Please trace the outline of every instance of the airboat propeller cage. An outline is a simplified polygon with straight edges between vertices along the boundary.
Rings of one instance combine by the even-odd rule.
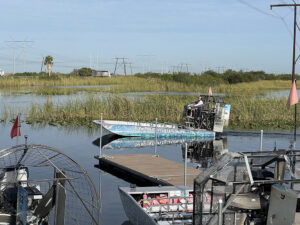
[[[20,221],[20,224],[34,225],[39,224],[56,224],[76,224],[83,225],[90,224],[99,225],[100,200],[96,188],[86,170],[80,166],[77,162],[59,150],[43,145],[26,144],[11,147],[0,151],[0,224],[17,224],[16,221]]]

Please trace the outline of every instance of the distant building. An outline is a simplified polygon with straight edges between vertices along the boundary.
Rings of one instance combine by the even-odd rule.
[[[97,77],[111,77],[111,75],[109,71],[101,71],[93,70],[92,72],[92,76]]]
[[[0,76],[4,76],[5,74],[4,70],[0,69]]]

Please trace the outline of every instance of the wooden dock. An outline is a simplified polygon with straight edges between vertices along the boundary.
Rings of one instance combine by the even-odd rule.
[[[179,163],[162,158],[158,157],[148,154],[135,154],[133,155],[107,155],[100,158],[96,157],[99,161],[99,165],[97,167],[128,182],[136,184],[139,186],[158,186],[156,185],[171,186],[184,185],[184,165]],[[199,175],[201,171],[195,168],[187,167],[187,185],[193,185],[194,178]]]

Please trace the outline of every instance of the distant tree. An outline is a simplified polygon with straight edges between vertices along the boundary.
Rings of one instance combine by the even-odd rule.
[[[81,76],[91,76],[92,74],[92,69],[90,68],[82,67],[84,68],[80,68],[78,71],[78,75]]]
[[[45,65],[47,66],[48,73],[49,77],[51,74],[53,63],[53,57],[49,55],[45,57],[44,64]]]

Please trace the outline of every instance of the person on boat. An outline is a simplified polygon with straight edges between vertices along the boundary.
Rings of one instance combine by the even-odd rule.
[[[203,105],[203,100],[202,102],[201,96],[199,96],[197,101],[195,103],[194,107],[197,107]]]
[[[195,108],[197,107],[201,107],[199,106],[203,105],[203,100],[202,102],[201,96],[199,96],[197,101],[195,102],[194,103],[191,108],[190,116],[194,116],[195,112]]]

